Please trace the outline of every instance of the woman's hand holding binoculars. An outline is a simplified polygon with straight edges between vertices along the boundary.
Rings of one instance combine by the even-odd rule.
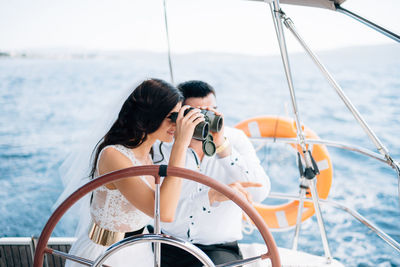
[[[188,117],[184,120],[188,120],[197,123],[192,133],[193,138],[197,140],[202,141],[202,148],[204,153],[208,156],[214,155],[217,149],[217,146],[214,142],[214,137],[212,133],[216,134],[216,138],[218,138],[218,143],[223,145],[224,140],[220,141],[224,138],[223,133],[219,133],[223,128],[223,118],[222,114],[213,109],[209,107],[200,110],[200,113],[204,115],[204,120],[199,121],[195,120],[192,120],[192,118],[198,118],[193,114],[199,114],[198,109],[195,109],[191,107],[183,106],[179,112],[173,112],[169,117],[172,122],[176,122],[178,126],[180,119]],[[193,111],[197,110],[197,112]],[[184,127],[184,125],[181,126]]]

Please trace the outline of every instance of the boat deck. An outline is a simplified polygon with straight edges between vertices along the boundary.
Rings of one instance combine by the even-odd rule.
[[[326,258],[321,256],[317,256],[299,251],[294,251],[289,249],[278,247],[279,254],[281,259],[281,266],[284,267],[344,267],[344,265],[337,261],[333,259],[329,264]],[[267,252],[265,244],[255,243],[250,244],[239,244],[243,257],[247,258],[260,255]],[[249,264],[245,267],[270,267],[272,263],[268,260],[264,260]]]
[[[26,237],[8,237],[4,238],[0,238],[0,267],[22,267],[33,266],[33,258],[37,239]],[[295,267],[309,266],[322,267],[326,266],[333,267],[343,267],[342,264],[335,260],[328,264],[325,258],[301,252],[291,250],[283,248],[279,248],[279,252],[281,257],[282,267],[287,266]],[[69,250],[71,245],[75,240],[75,238],[59,237],[51,237],[47,246],[53,249],[67,253]],[[245,259],[246,258],[262,254],[266,252],[266,247],[262,244],[254,243],[252,244],[240,244],[240,248]],[[60,257],[46,254],[44,262],[44,267],[63,267],[65,264],[65,260]],[[252,264],[246,265],[248,267],[264,267],[271,266],[270,261],[267,260],[263,261],[258,261]]]
[[[33,258],[37,240],[36,238],[22,237],[5,237],[0,239],[0,267],[24,267],[33,266]],[[54,237],[49,239],[48,247],[59,251],[68,252],[72,243],[74,242],[75,238],[64,238]],[[56,257],[52,255],[46,255],[44,262],[44,267],[63,267],[65,264],[65,260],[59,257]]]

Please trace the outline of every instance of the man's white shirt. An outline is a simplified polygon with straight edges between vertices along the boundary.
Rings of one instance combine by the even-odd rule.
[[[209,187],[189,180],[183,180],[180,198],[175,215],[174,222],[161,224],[162,231],[167,234],[185,239],[193,243],[207,245],[224,243],[242,239],[242,211],[236,204],[231,201],[227,201],[221,202],[216,205],[210,206],[208,195]],[[194,150],[190,148],[187,150],[185,167],[201,173],[225,184],[229,184],[239,181],[246,181],[260,183],[262,187],[247,188],[255,202],[260,202],[265,199],[269,192],[270,188],[270,183],[269,179],[261,165],[254,149],[251,143],[242,131],[234,128],[225,127],[225,136],[229,141],[232,147],[230,155],[221,159],[216,155],[211,157],[205,156],[201,162],[199,158]],[[161,148],[164,158],[161,162],[156,162],[162,159],[160,152],[160,143],[157,142],[153,147],[154,153],[154,162],[157,164],[167,164],[169,160],[170,154],[172,147],[172,143],[163,143]]]

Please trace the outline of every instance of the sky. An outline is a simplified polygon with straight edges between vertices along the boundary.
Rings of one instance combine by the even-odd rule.
[[[70,0],[66,1],[46,0],[0,0],[0,51],[26,51],[38,49],[64,49],[88,51],[143,50],[161,52],[165,52],[167,48],[163,8],[163,0]],[[236,53],[262,55],[277,54],[279,49],[269,7],[266,3],[240,0],[167,0],[167,11],[171,49],[173,53],[186,53],[202,51]],[[299,33],[311,48],[317,51],[334,49],[344,47],[361,45],[392,44],[397,43],[390,39],[345,15],[333,11],[316,8],[294,6],[281,4],[282,9],[293,21]],[[342,6],[383,26],[400,35],[400,20],[398,16],[400,9],[400,0],[348,0]],[[289,31],[285,31],[289,52],[297,52],[302,50]]]

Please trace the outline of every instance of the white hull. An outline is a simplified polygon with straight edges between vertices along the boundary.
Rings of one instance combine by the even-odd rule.
[[[303,252],[290,250],[285,248],[278,248],[281,261],[282,267],[301,267],[305,266],[310,267],[343,267],[345,266],[336,260],[332,260],[329,265],[325,257],[317,256]],[[255,243],[250,244],[240,244],[240,249],[243,255],[243,258],[258,256],[266,252],[267,250],[265,244]],[[246,267],[266,267],[271,266],[270,260],[264,260],[262,261],[258,261],[254,263],[246,265]]]

